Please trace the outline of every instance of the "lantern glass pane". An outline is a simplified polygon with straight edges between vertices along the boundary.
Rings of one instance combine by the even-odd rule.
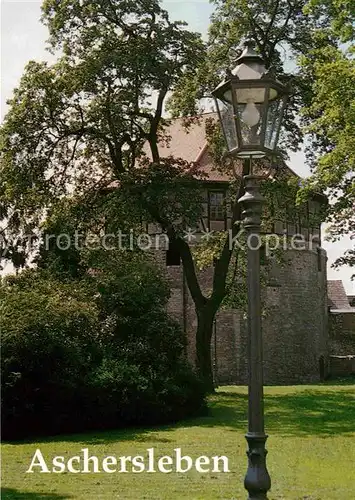
[[[243,146],[260,145],[260,136],[262,120],[262,104],[246,103],[248,104],[238,104],[237,108]]]
[[[232,92],[230,88],[229,88],[224,92],[223,97],[223,101],[227,102],[228,104],[232,104]]]
[[[247,88],[238,88],[236,84],[235,92],[238,103],[247,103],[251,102],[256,103],[263,103],[265,100],[266,91],[265,93],[265,87],[261,87],[255,88],[251,87]]]
[[[238,147],[238,143],[237,134],[234,115],[233,106],[232,102],[224,101],[216,98],[216,101],[219,111],[224,134],[226,140],[228,151],[232,151],[234,149]]]
[[[265,147],[273,151],[276,147],[276,141],[278,136],[278,132],[281,124],[283,103],[282,98],[277,100],[269,101],[267,112],[266,120],[265,141]]]

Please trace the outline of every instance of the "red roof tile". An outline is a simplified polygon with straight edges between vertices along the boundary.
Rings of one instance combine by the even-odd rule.
[[[233,176],[222,172],[217,168],[210,153],[209,154],[205,133],[206,120],[218,120],[218,115],[214,112],[203,114],[195,118],[188,128],[185,127],[183,118],[174,119],[164,132],[171,138],[168,143],[162,142],[159,145],[159,153],[162,158],[170,156],[183,159],[188,162],[193,162],[207,176],[207,180],[217,182],[229,182]],[[241,173],[241,161],[234,161],[236,174]],[[299,177],[289,167],[285,167],[289,175]],[[262,174],[270,176],[270,169],[266,168]],[[150,157],[148,144],[144,149]]]
[[[351,307],[342,282],[341,280],[331,280],[327,282],[328,292],[328,305],[333,309],[351,309]]]

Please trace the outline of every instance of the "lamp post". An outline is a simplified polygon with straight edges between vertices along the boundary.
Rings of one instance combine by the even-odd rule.
[[[260,229],[263,200],[259,190],[259,177],[253,174],[252,158],[262,158],[275,152],[283,114],[288,94],[286,87],[276,80],[271,71],[267,71],[261,57],[254,51],[252,42],[246,42],[244,50],[238,59],[236,68],[227,74],[226,79],[213,92],[228,151],[231,156],[242,159],[249,162],[249,174],[244,177],[245,193],[239,200],[243,208],[243,224],[247,233],[247,242],[248,335],[248,430],[246,437],[248,444],[248,466],[244,485],[249,494],[248,500],[267,499],[267,493],[271,486],[271,482],[266,465],[266,452],[265,445],[267,437],[264,428],[262,344],[260,287],[260,253],[259,249]]]

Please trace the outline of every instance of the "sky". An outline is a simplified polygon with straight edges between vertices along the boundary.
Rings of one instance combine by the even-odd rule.
[[[12,90],[18,83],[26,63],[30,60],[51,60],[51,56],[45,49],[45,41],[47,37],[47,30],[39,21],[41,13],[40,8],[42,2],[30,0],[0,0],[1,14],[1,120],[6,112],[6,100],[12,95]],[[173,20],[185,20],[192,31],[198,31],[206,36],[210,16],[213,11],[213,7],[208,0],[181,1],[165,0],[163,4]],[[349,279],[355,271],[345,267],[335,270],[331,268],[331,264],[347,249],[354,245],[354,241],[344,237],[338,243],[331,243],[324,240],[322,244],[328,254],[328,279],[335,279],[342,280],[348,294],[355,294],[355,282]],[[302,178],[310,174],[305,162],[304,153],[301,151],[297,153],[291,153],[289,166]],[[325,233],[326,227],[324,227],[323,234]]]

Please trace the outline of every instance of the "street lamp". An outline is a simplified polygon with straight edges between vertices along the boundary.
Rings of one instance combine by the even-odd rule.
[[[246,437],[248,444],[248,468],[244,483],[245,487],[249,494],[249,500],[257,500],[267,499],[267,493],[271,486],[270,478],[266,466],[266,452],[265,445],[267,437],[264,429],[263,384],[260,277],[260,253],[259,249],[261,217],[263,200],[259,190],[259,179],[252,171],[252,159],[267,156],[275,152],[288,93],[286,87],[276,80],[272,72],[266,70],[263,60],[254,50],[252,42],[246,42],[244,50],[238,59],[236,68],[227,74],[227,77],[213,92],[229,155],[249,161],[249,175],[244,176],[245,194],[238,201],[243,205],[243,222],[248,238],[247,262],[248,306],[248,374],[249,379],[248,398],[248,430]]]

